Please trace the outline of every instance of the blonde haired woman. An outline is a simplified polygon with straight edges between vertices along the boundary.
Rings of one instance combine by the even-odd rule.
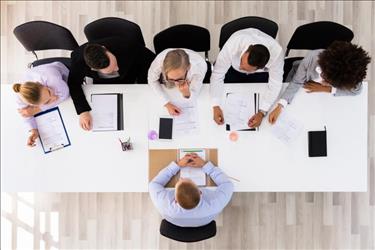
[[[31,68],[25,73],[23,83],[17,83],[13,85],[13,89],[17,96],[18,111],[24,119],[30,132],[27,143],[28,146],[35,146],[35,142],[39,135],[36,123],[33,116],[40,112],[54,107],[69,97],[69,91],[67,83],[69,72],[68,68],[63,64],[59,62],[55,62],[46,64]]]
[[[181,112],[180,108],[176,104],[176,103],[193,100],[198,96],[207,70],[207,65],[204,59],[197,53],[188,49],[166,49],[157,55],[155,59],[152,63],[148,72],[148,84],[155,92],[159,96],[162,103],[167,109],[170,115],[176,116],[180,114]]]

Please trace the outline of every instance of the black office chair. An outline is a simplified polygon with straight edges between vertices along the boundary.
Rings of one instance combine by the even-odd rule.
[[[67,50],[73,50],[77,48],[78,44],[70,31],[66,28],[62,26],[52,23],[45,21],[32,21],[20,25],[15,28],[13,32],[16,37],[24,47],[27,51],[31,51],[35,56],[37,60],[31,63],[28,67],[32,67],[56,61],[59,61],[66,65],[70,69],[70,58],[62,57],[55,57],[49,58],[39,59],[35,51],[42,50],[56,49]]]
[[[86,37],[89,42],[109,37],[118,36],[124,39],[129,39],[129,42],[134,42],[135,44],[139,44],[145,46],[145,42],[143,37],[142,32],[138,24],[132,22],[125,19],[114,17],[105,17],[107,18],[102,18],[94,21],[88,24],[84,28],[84,32]]]
[[[220,51],[224,45],[231,35],[237,31],[248,28],[256,28],[274,38],[276,38],[278,30],[278,25],[274,21],[261,17],[251,16],[236,19],[223,25],[220,32],[219,45]],[[245,83],[264,82],[268,82],[269,76],[267,72],[263,72],[255,73],[247,75],[239,72],[235,70],[231,67],[228,71],[225,76],[224,83]]]
[[[163,219],[160,226],[160,234],[166,237],[177,241],[189,243],[190,242],[196,242],[208,239],[214,237],[216,234],[216,223],[217,222],[213,221],[208,224],[204,226],[198,227],[180,227],[173,224]]]
[[[334,40],[351,42],[354,36],[352,31],[348,28],[340,24],[334,22],[328,21],[319,21],[316,22],[305,24],[298,27],[293,34],[287,46],[284,63],[284,76],[283,78],[284,82],[292,67],[294,62],[298,60],[302,60],[304,57],[291,57],[287,58],[289,54],[290,50],[305,50],[326,49]]]
[[[208,56],[208,52],[210,49],[210,35],[209,31],[205,28],[199,26],[188,24],[180,24],[168,28],[162,31],[155,35],[153,40],[154,44],[155,51],[158,55],[162,51],[168,48],[185,48],[193,50],[199,52],[205,52],[205,58],[207,65],[207,71],[203,83],[209,83],[210,76],[212,71]]]
[[[229,38],[232,34],[239,30],[250,28],[256,28],[274,38],[276,38],[278,30],[278,25],[274,21],[261,17],[251,16],[247,16],[249,17],[244,17],[236,19],[227,23],[223,25],[220,32],[219,45],[220,50],[221,50],[225,43]]]

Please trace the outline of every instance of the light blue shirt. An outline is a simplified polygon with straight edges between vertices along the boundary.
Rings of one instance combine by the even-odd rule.
[[[161,215],[169,222],[175,225],[183,227],[196,227],[208,224],[217,217],[217,216],[230,201],[233,191],[233,184],[221,169],[215,166],[210,162],[206,163],[202,170],[216,183],[217,187],[216,189],[210,189],[204,188],[200,189],[202,193],[199,204],[194,209],[183,209],[175,200],[175,189],[168,189],[164,187],[174,175],[176,175],[180,168],[175,162],[171,162],[167,167],[160,171],[158,175],[149,183],[149,190],[152,201]]]

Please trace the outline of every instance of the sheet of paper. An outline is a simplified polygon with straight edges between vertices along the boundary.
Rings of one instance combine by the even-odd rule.
[[[254,93],[246,93],[248,94],[240,93],[229,93],[226,98],[224,110],[224,115],[226,123],[230,125],[231,130],[249,129],[248,125],[248,121],[250,117],[254,115],[256,110],[255,103]]]
[[[58,109],[55,110],[36,117],[35,118],[37,124],[39,135],[45,151],[50,151],[59,148],[64,147],[64,145],[70,145],[69,140],[67,135],[65,131],[63,123],[60,117]]]
[[[199,130],[198,123],[198,115],[197,108],[195,103],[190,103],[188,104],[176,104],[181,110],[181,114],[177,116],[174,117],[173,130],[173,134],[176,135],[186,135],[194,133],[198,131]]]
[[[117,130],[118,124],[118,95],[116,94],[93,94],[91,98],[92,103],[91,106],[92,110],[91,114],[93,119],[93,131],[106,131]]]
[[[192,180],[196,185],[201,186],[205,186],[206,184],[206,175],[202,170],[201,168],[195,168],[187,166],[187,167],[182,168],[180,172],[180,177],[184,178],[188,178]],[[180,149],[179,152],[179,159],[183,158],[186,154],[193,153],[195,153],[204,160],[206,160],[206,153],[205,149]]]
[[[206,184],[206,175],[201,168],[186,167],[182,167],[180,171],[180,177],[185,178],[191,179],[196,185],[201,186],[205,186]]]
[[[272,125],[270,130],[273,135],[281,141],[286,144],[289,144],[296,140],[296,139],[301,133],[303,129],[303,124],[294,118],[289,115],[285,112],[282,112],[278,118],[275,124]]]

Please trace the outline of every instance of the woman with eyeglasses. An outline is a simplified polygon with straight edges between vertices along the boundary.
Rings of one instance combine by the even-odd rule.
[[[63,64],[59,62],[54,62],[52,63],[46,64],[34,67],[28,70],[25,74],[21,83],[17,83],[13,85],[13,89],[17,96],[18,111],[25,121],[30,133],[27,142],[27,146],[35,146],[35,143],[39,135],[36,123],[34,117],[34,115],[40,112],[54,107],[65,100],[69,97],[69,89],[67,83],[69,72],[68,68]]]
[[[155,92],[159,96],[162,103],[167,109],[170,115],[175,116],[179,115],[182,111],[176,104],[186,101],[192,101],[198,96],[207,70],[207,65],[204,59],[197,53],[188,49],[166,49],[157,55],[150,67],[148,73],[148,84]]]

